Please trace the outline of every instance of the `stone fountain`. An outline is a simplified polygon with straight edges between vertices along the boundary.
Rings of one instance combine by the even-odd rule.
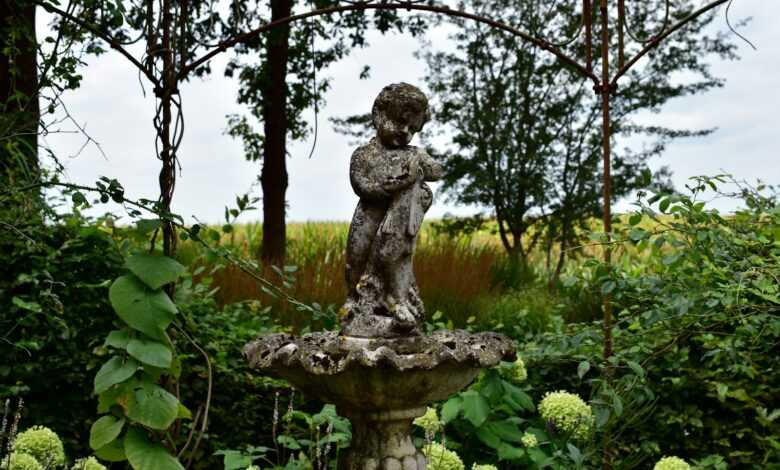
[[[346,275],[349,292],[340,313],[341,332],[315,332],[298,337],[287,334],[275,334],[260,337],[243,348],[251,367],[264,374],[284,379],[307,395],[335,404],[339,413],[350,420],[353,427],[351,447],[339,463],[339,470],[422,470],[426,468],[426,457],[414,447],[410,434],[412,420],[424,414],[427,404],[445,399],[470,384],[482,369],[515,359],[515,346],[512,340],[500,334],[444,330],[423,335],[424,308],[412,269],[414,248],[423,218],[432,201],[432,191],[425,182],[440,179],[443,168],[423,150],[409,145],[412,137],[431,118],[427,98],[418,88],[401,82],[385,87],[373,103],[372,116],[377,135],[353,153],[350,166],[351,185],[360,199],[351,222],[348,239]]]

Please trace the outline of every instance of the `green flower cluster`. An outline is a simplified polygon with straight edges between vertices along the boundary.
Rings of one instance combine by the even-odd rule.
[[[691,469],[690,465],[683,460],[677,457],[672,456],[670,457],[665,457],[658,461],[654,466],[653,470],[689,470]]]
[[[436,409],[431,407],[428,407],[425,414],[417,418],[413,422],[413,424],[420,427],[427,432],[425,434],[434,434],[442,428],[442,424],[438,416]]]
[[[495,466],[487,464],[474,464],[472,468],[472,470],[499,470]]]
[[[542,418],[548,422],[553,424],[558,431],[565,434],[570,434],[574,439],[584,440],[590,435],[594,421],[594,419],[591,407],[587,404],[577,395],[563,391],[556,392],[547,392],[539,405],[539,411]]]
[[[251,465],[244,470],[261,470],[259,466],[255,465]]]
[[[503,363],[499,366],[498,370],[501,377],[510,382],[519,384],[527,380],[527,370],[523,361],[519,356],[514,363]]]
[[[536,436],[535,435],[528,432],[525,432],[521,438],[521,442],[525,447],[529,448],[533,448],[538,446],[538,440]]]
[[[100,464],[98,460],[94,457],[90,457],[85,459],[80,459],[75,462],[71,470],[108,470],[104,465]]]
[[[63,445],[57,434],[47,427],[39,426],[33,426],[17,436],[14,446],[14,451],[23,454],[27,454],[33,457],[39,464],[44,465],[48,468],[57,468],[65,465],[65,455]]]
[[[4,464],[1,468],[11,470],[44,470],[43,466],[32,456],[25,453],[15,452],[10,455],[6,466],[4,461]]]
[[[465,467],[462,461],[457,454],[438,443],[433,443],[423,447],[423,454],[427,457],[428,463],[427,470],[465,470]]]

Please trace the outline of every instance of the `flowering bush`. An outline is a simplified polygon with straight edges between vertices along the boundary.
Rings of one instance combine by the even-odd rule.
[[[556,392],[547,392],[539,405],[539,410],[540,414],[545,421],[554,425],[556,430],[563,433],[570,434],[574,439],[584,440],[590,435],[594,421],[591,407],[587,404],[577,395],[563,391]]]
[[[538,440],[536,436],[528,432],[525,432],[521,438],[521,442],[525,447],[529,448],[533,448],[538,446]]]
[[[44,470],[42,465],[32,456],[25,453],[15,452],[10,455],[8,462],[8,466],[3,466],[2,468],[10,470]]]
[[[431,407],[428,407],[425,414],[417,418],[412,423],[426,431],[426,435],[430,435],[434,434],[441,429],[442,425],[441,421],[439,419],[436,409]]]
[[[75,462],[71,470],[107,470],[107,468],[103,465],[94,457],[89,457],[84,459],[80,459]]]
[[[517,384],[522,383],[527,380],[527,370],[523,361],[519,356],[514,363],[508,364],[502,364],[498,369],[500,376],[506,380]]]
[[[658,461],[653,468],[653,470],[690,470],[690,465],[683,460],[677,457],[672,456],[670,457],[665,457]]]
[[[15,451],[21,454],[28,454],[38,461],[41,465],[45,465],[49,468],[56,468],[65,465],[65,456],[63,444],[57,435],[51,429],[41,426],[33,426],[17,436],[14,447]]]
[[[427,458],[428,462],[427,468],[430,470],[465,470],[465,466],[460,458],[457,454],[438,443],[433,443],[423,448],[423,452]]]

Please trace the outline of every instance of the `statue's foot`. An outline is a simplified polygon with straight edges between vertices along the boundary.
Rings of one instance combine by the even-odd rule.
[[[393,315],[395,319],[396,324],[399,329],[406,330],[414,328],[416,325],[416,320],[415,316],[408,306],[404,304],[395,304],[393,311]]]

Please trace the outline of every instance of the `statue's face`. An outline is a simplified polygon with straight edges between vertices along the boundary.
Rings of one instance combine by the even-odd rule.
[[[414,134],[422,129],[426,119],[425,113],[407,109],[394,112],[391,110],[380,112],[375,121],[378,137],[383,145],[390,148],[400,148],[408,145]]]

